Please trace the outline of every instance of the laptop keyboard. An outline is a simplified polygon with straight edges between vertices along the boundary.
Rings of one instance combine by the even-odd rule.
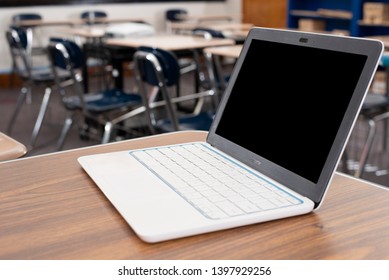
[[[130,152],[136,159],[148,168],[176,192],[208,218],[213,219],[220,219],[258,212],[302,203],[301,200],[281,189],[242,166],[228,159],[220,154],[200,143],[188,144],[141,150]]]

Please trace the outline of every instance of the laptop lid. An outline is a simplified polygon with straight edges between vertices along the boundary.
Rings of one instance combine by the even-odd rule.
[[[377,67],[384,46],[380,41],[351,37],[262,28],[253,28],[249,33],[222,99],[216,116],[208,135],[207,142],[226,153],[315,202],[315,209],[319,206],[336,168]]]

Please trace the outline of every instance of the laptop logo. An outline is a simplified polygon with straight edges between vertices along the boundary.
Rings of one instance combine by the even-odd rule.
[[[307,43],[308,42],[308,38],[305,38],[303,37],[299,39],[299,42],[303,43]]]
[[[256,159],[251,159],[251,162],[258,166],[262,164],[262,162]]]

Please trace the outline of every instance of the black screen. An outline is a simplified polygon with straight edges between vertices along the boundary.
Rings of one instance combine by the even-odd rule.
[[[312,182],[317,183],[321,172],[354,91],[367,58],[366,56],[295,45],[290,45],[258,40],[253,40],[250,46],[235,82],[215,133],[259,155],[264,158],[301,176]]]

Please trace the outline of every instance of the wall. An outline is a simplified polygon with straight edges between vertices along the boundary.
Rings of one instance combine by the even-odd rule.
[[[18,13],[35,11],[40,13],[44,19],[51,20],[56,20],[72,18],[78,18],[81,12],[90,9],[98,9],[105,10],[111,18],[143,18],[154,26],[156,30],[161,32],[165,30],[164,15],[165,10],[172,8],[184,8],[188,10],[191,15],[237,14],[241,15],[241,0],[227,0],[224,2],[189,2],[151,3],[139,4],[141,3],[125,4],[78,5],[60,6],[44,6],[34,7],[0,8],[0,33],[5,37],[5,31],[10,22],[13,15]],[[4,38],[0,47],[0,73],[10,73],[11,60],[8,47]],[[40,30],[44,36],[43,41],[53,35],[58,36],[58,27],[45,27]]]

